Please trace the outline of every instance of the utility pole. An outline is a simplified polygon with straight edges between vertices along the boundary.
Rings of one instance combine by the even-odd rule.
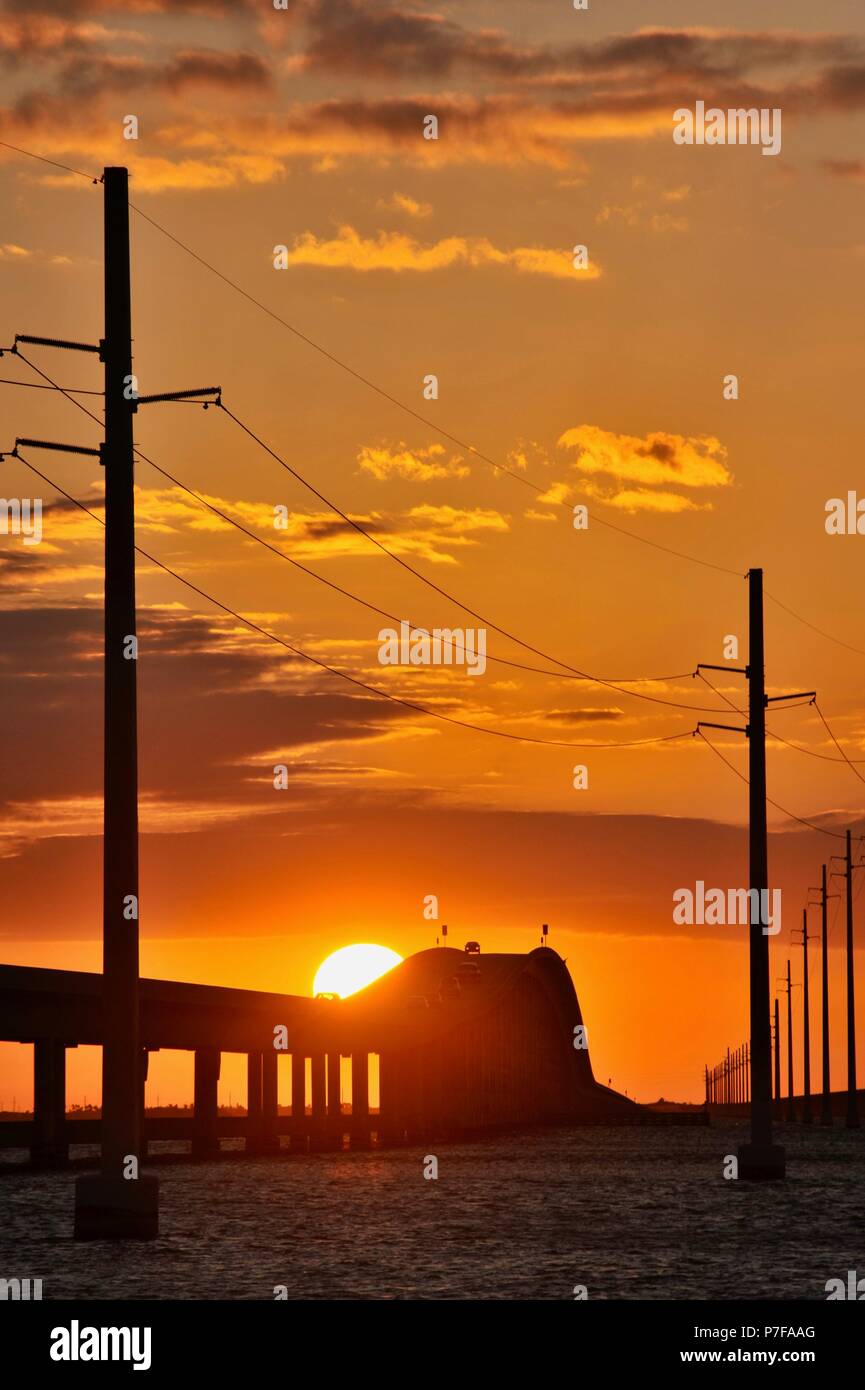
[[[853,926],[853,905],[852,874],[854,868],[862,867],[861,862],[854,865],[852,861],[852,837],[849,828],[846,832],[846,852],[844,858],[845,869],[836,875],[833,871],[833,876],[844,876],[846,893],[846,960],[847,1070],[848,1085],[846,1128],[860,1128],[859,1121],[856,1070],[855,996],[854,977]]]
[[[795,1121],[793,1058],[792,1003],[791,963],[788,958],[786,976],[780,982],[785,988],[787,996],[787,1044],[788,1096],[787,1121]]]
[[[744,1179],[761,1180],[785,1177],[785,1156],[783,1147],[772,1141],[772,1070],[771,1049],[768,926],[763,909],[768,900],[768,842],[766,796],[766,710],[768,703],[816,695],[816,691],[769,697],[765,694],[765,665],[763,619],[763,570],[755,567],[749,571],[749,661],[745,669],[697,664],[697,673],[704,669],[734,671],[747,677],[749,694],[748,723],[745,727],[698,722],[697,733],[705,727],[728,729],[746,734],[749,742],[750,910],[749,950],[751,1141],[739,1148],[739,1175]]]
[[[102,460],[105,467],[104,764],[103,899],[103,1033],[101,1173],[80,1178],[76,1185],[75,1236],[83,1239],[109,1236],[154,1237],[158,1232],[158,1180],[138,1174],[140,1152],[139,1073],[141,1062],[139,1000],[137,714],[137,658],[134,529],[133,417],[137,398],[132,375],[128,184],[128,170],[116,167],[104,170],[104,260],[105,334],[102,346],[105,389],[105,438]]]
[[[104,761],[103,866],[103,970],[101,1008],[103,1047],[103,1082],[100,1174],[79,1177],[75,1191],[75,1238],[152,1238],[158,1234],[158,1184],[155,1177],[140,1175],[142,1102],[146,1055],[141,1045],[139,1019],[137,714],[133,416],[139,406],[162,401],[192,400],[205,406],[222,398],[219,386],[140,397],[132,370],[128,170],[117,166],[103,170],[105,334],[99,345],[16,333],[11,352],[23,344],[95,354],[104,365],[105,436],[99,448],[17,437],[12,455],[26,461],[18,450],[36,448],[98,458],[105,468]]]
[[[749,570],[749,650],[748,673],[749,699],[748,731],[749,747],[750,887],[758,893],[757,901],[762,904],[768,891],[768,845],[766,793],[765,712],[766,708],[763,618],[763,569]],[[762,914],[759,910],[750,925],[750,1010],[752,1050],[752,1089],[751,1142],[740,1155],[754,1176],[784,1176],[784,1150],[772,1144],[771,1089],[769,1070],[769,1039],[766,1014],[769,998],[769,957],[768,938],[763,929]]]
[[[780,1114],[781,1090],[780,1051],[780,1035],[779,1002],[777,996],[774,1001],[774,1086],[776,1113]]]
[[[830,1069],[830,1035],[828,929],[828,898],[839,895],[827,893],[827,864],[822,864],[821,869],[821,887],[809,890],[820,894],[822,951],[821,1012],[822,1059],[822,1091],[820,1124],[825,1127],[833,1127],[833,1118],[831,1100]]]
[[[808,940],[812,938],[808,935],[807,906],[803,911],[803,923],[802,927],[803,943],[803,1105],[802,1122],[806,1124],[812,1123],[810,1061],[810,1014]]]

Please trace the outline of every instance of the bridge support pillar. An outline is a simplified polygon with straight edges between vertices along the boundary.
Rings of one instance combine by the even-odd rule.
[[[311,1058],[311,1076],[312,1140],[317,1147],[324,1143],[327,1125],[326,1080],[326,1059],[324,1053],[314,1053]]]
[[[142,1047],[140,1054],[139,1081],[139,1128],[140,1142],[139,1149],[141,1162],[146,1160],[149,1150],[148,1140],[145,1131],[145,1100],[146,1084],[149,1072],[149,1060],[150,1052],[148,1048]]]
[[[219,1152],[220,1146],[217,1129],[218,1108],[217,1097],[217,1088],[221,1067],[221,1052],[215,1048],[201,1048],[194,1051],[194,1112],[192,1150],[193,1156],[203,1158]]]
[[[343,1123],[341,1105],[341,1056],[339,1050],[327,1053],[327,1122],[329,1137],[332,1146],[342,1148]]]
[[[306,1115],[306,1059],[304,1054],[293,1052],[291,1056],[292,1098],[291,1112],[292,1117],[291,1148],[302,1148],[306,1145],[308,1134]]]
[[[262,1052],[252,1051],[247,1054],[247,1126],[245,1142],[245,1152],[261,1152],[263,1135],[262,1130]]]
[[[351,1057],[352,1110],[351,1117],[351,1142],[353,1147],[368,1147],[370,1142],[369,1083],[369,1055],[365,1052],[354,1052]]]
[[[280,1147],[277,1129],[278,1109],[278,1054],[273,1048],[263,1051],[262,1058],[262,1132],[261,1143],[262,1151],[270,1153],[278,1152]]]
[[[65,1043],[54,1038],[36,1039],[34,1046],[34,1118],[30,1157],[31,1163],[43,1167],[60,1167],[68,1163],[68,1144],[66,1136],[65,1109],[66,1090],[65,1075]]]

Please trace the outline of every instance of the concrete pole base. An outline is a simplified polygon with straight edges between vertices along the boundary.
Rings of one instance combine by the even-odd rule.
[[[76,1180],[74,1238],[80,1240],[109,1239],[153,1239],[158,1236],[159,1214],[159,1195],[158,1180],[151,1176],[140,1176],[137,1180],[100,1174],[85,1174]]]
[[[785,1175],[785,1152],[784,1147],[776,1144],[764,1145],[756,1145],[748,1143],[740,1146],[738,1150],[738,1175],[740,1179],[760,1181],[783,1179]]]

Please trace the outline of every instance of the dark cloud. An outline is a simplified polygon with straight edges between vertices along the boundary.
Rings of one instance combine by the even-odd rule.
[[[244,635],[233,620],[192,614],[184,610],[143,609],[139,615],[139,719],[142,792],[172,798],[255,803],[262,793],[254,778],[268,774],[267,754],[319,743],[332,749],[342,741],[372,739],[404,712],[392,702],[367,699],[325,672],[308,679],[309,664],[251,634]],[[102,612],[97,605],[4,610],[0,614],[0,697],[7,737],[22,754],[5,758],[2,798],[5,803],[97,795],[101,787],[102,686]]]
[[[545,711],[543,718],[558,724],[579,725],[587,723],[616,721],[624,717],[623,711],[614,707],[607,708],[593,708],[558,710]]]
[[[813,88],[815,103],[820,106],[841,110],[860,109],[865,101],[865,64],[834,67],[820,75]]]
[[[72,60],[62,68],[56,83],[57,94],[87,98],[118,91],[145,91],[178,94],[190,88],[209,87],[227,91],[264,88],[271,84],[271,72],[267,61],[253,53],[226,53],[214,50],[191,50],[180,53],[165,64],[134,58],[103,56]]]
[[[304,53],[305,65],[313,71],[358,72],[395,78],[418,76],[443,77],[462,66],[497,77],[523,76],[548,70],[562,59],[550,51],[518,47],[496,32],[473,32],[441,16],[407,11],[399,6],[367,4],[352,0],[321,0],[310,6],[307,16],[311,35]]]
[[[784,31],[754,33],[699,30],[648,29],[631,35],[618,35],[592,43],[544,46],[514,43],[500,31],[473,31],[439,14],[410,11],[400,4],[371,4],[364,0],[314,0],[305,11],[310,36],[303,54],[305,65],[313,71],[357,73],[396,79],[419,76],[441,79],[463,69],[495,79],[542,79],[557,76],[566,84],[583,85],[588,80],[625,77],[630,81],[658,81],[676,77],[696,80],[731,79],[759,70],[825,62],[843,63],[862,54],[861,41],[844,35],[807,35]]]
[[[852,181],[865,181],[865,160],[826,160],[821,164],[824,170],[835,177]]]
[[[260,13],[263,0],[0,0],[0,13],[66,17],[99,16],[124,18],[133,15],[149,15],[198,14],[212,16],[225,16],[237,12]],[[307,0],[288,0],[289,11],[297,12],[304,6]]]

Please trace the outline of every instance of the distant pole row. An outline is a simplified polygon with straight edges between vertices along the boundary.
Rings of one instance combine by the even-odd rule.
[[[852,862],[852,835],[849,829],[846,833],[846,852],[844,856],[832,856],[844,866],[836,871],[822,865],[820,887],[812,890],[819,895],[817,901],[810,904],[821,908],[822,980],[821,999],[822,1049],[822,1089],[820,1123],[825,1126],[833,1125],[830,1076],[830,1028],[828,950],[828,898],[841,895],[827,892],[827,876],[836,876],[845,878],[846,925],[847,1128],[858,1128],[860,1124],[856,1072],[856,1052],[852,878],[854,869],[865,866],[865,861]],[[705,1067],[706,1105],[731,1105],[750,1101],[749,1078],[750,1044],[732,1051],[728,1048],[725,1059],[713,1068]],[[812,1124],[810,1007],[808,941],[818,938],[808,933],[807,906],[799,929],[803,951],[803,1076],[801,1121]],[[797,1120],[794,1085],[794,1042],[792,990],[799,987],[792,982],[791,961],[787,959],[785,975],[778,981],[782,993],[787,994],[787,1121]],[[780,1001],[776,996],[769,1021],[774,1075],[772,1091],[775,1113],[781,1114]]]
[[[746,1042],[732,1051],[728,1048],[724,1059],[714,1068],[705,1067],[706,1105],[746,1104],[750,1099],[750,1043]]]

